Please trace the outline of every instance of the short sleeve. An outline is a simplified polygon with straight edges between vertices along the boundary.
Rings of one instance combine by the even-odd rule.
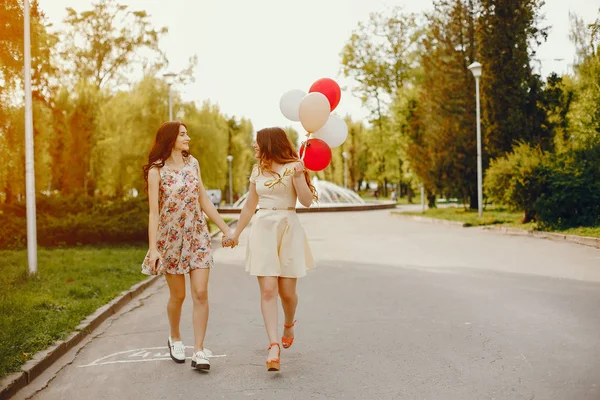
[[[197,174],[198,178],[200,178],[200,166],[198,160],[194,157],[190,155],[190,160],[191,164],[194,168]]]
[[[256,180],[258,176],[258,167],[255,165],[252,170],[251,174],[249,178],[249,182],[252,183],[256,183]]]

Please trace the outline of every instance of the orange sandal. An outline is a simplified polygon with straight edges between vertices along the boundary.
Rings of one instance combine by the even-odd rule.
[[[279,371],[280,369],[280,357],[272,359],[268,359],[266,362],[267,370],[270,371]],[[279,343],[274,342],[269,345],[268,350],[270,350],[273,346],[277,345],[279,349],[279,355],[281,350]]]
[[[283,347],[286,349],[292,346],[294,339],[294,337],[288,338],[282,337],[281,339]],[[284,323],[284,328],[288,328],[287,329],[294,327],[297,320],[294,320],[292,324],[290,325],[285,325]]]

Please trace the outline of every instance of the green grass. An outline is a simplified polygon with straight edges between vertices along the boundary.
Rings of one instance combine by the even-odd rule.
[[[67,337],[80,322],[99,307],[107,303],[134,284],[148,278],[140,272],[142,262],[148,247],[140,244],[139,246],[64,248],[50,249],[40,248],[38,252],[38,275],[29,277],[27,270],[27,250],[13,250],[0,251],[0,258],[2,262],[0,269],[0,351],[2,355],[0,359],[0,377],[19,370],[20,366],[37,352],[46,348],[56,341]]]
[[[94,247],[90,246],[59,248],[38,248],[38,275],[28,276],[26,250],[0,250],[0,343],[0,378],[16,371],[37,352],[48,347],[58,340],[66,338],[83,319],[133,285],[147,278],[141,271],[141,264],[148,248],[148,244]],[[211,233],[218,229],[212,222],[208,220]],[[232,218],[225,218],[226,223]]]
[[[597,227],[584,227],[572,228],[559,231],[562,233],[573,235],[584,236],[591,237],[600,238],[600,226],[595,226]]]
[[[514,212],[502,207],[492,207],[484,209],[482,218],[479,218],[476,210],[466,210],[462,207],[454,207],[431,209],[426,210],[424,213],[418,212],[404,212],[401,214],[422,216],[439,219],[462,222],[469,226],[500,225],[527,230],[537,230],[537,223],[528,223],[524,224],[520,222],[523,216],[523,212]],[[555,231],[567,234],[594,237],[600,237],[600,227],[579,227]]]
[[[527,227],[519,222],[522,218],[522,213],[508,211],[507,209],[501,208],[489,208],[485,209],[481,218],[478,215],[476,210],[466,210],[461,207],[450,207],[446,208],[427,209],[424,213],[418,212],[405,212],[402,214],[423,216],[440,219],[462,222],[469,226],[476,226],[500,224],[518,227]]]

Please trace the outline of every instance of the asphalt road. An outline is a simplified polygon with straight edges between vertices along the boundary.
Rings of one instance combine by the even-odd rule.
[[[243,271],[244,247],[215,250],[216,268],[212,271],[209,291],[211,313],[206,345],[214,354],[208,374],[192,370],[189,361],[181,366],[168,360],[166,344],[168,329],[165,308],[168,292],[164,282],[155,285],[123,312],[103,325],[93,338],[64,358],[60,370],[48,373],[14,398],[55,399],[412,399],[600,400],[600,249],[533,238],[505,236],[476,229],[432,225],[392,217],[387,210],[361,213],[301,214],[319,267],[299,282],[300,305],[294,347],[282,352],[282,372],[267,373],[264,364],[268,342],[262,323],[257,282]],[[185,301],[182,324],[183,339],[192,345],[191,299]]]

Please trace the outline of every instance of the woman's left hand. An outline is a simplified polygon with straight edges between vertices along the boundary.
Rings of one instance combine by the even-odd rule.
[[[304,162],[302,161],[297,161],[299,162],[295,162],[292,166],[294,170],[294,177],[299,177],[303,175],[305,169]]]

